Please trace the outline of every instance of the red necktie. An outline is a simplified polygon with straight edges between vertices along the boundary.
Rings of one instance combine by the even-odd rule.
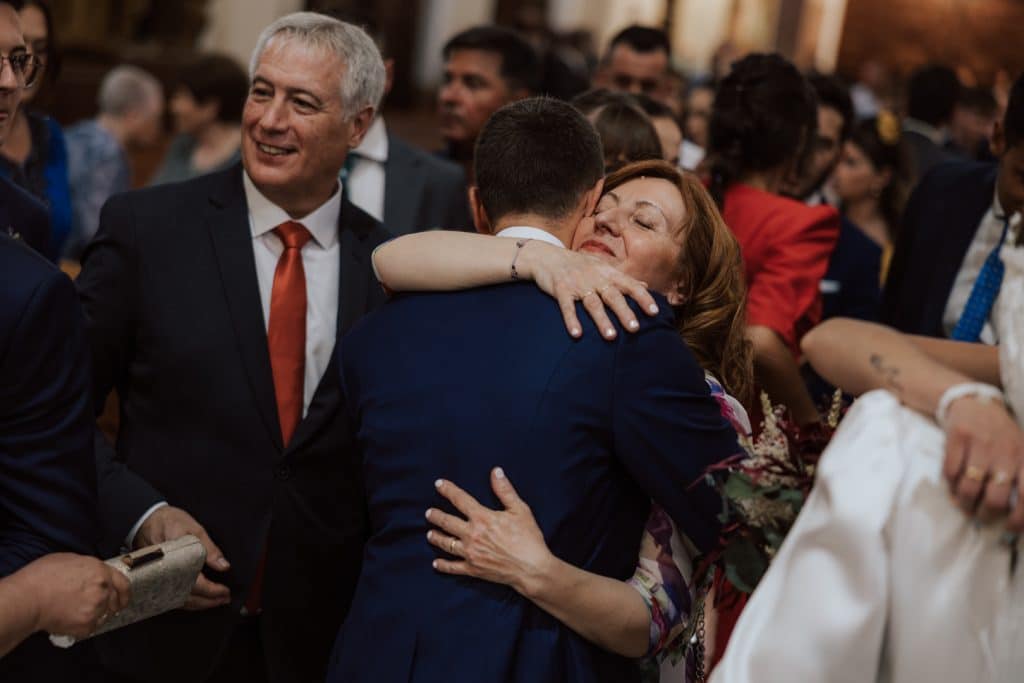
[[[289,221],[278,226],[274,231],[284,245],[284,250],[276,266],[272,288],[268,329],[268,345],[277,407],[283,445],[287,447],[302,417],[304,398],[304,387],[307,307],[305,274],[300,250],[311,238],[309,231],[300,223]],[[265,547],[245,606],[247,613],[254,615],[260,611],[266,554]]]
[[[268,328],[268,344],[283,445],[287,446],[302,416],[304,397],[307,298],[305,274],[300,250],[311,238],[309,231],[300,223],[289,221],[278,226],[274,231],[284,245],[284,250],[277,264],[273,281]]]

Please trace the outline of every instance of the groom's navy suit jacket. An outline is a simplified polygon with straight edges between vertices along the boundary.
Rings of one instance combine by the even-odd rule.
[[[426,540],[425,510],[432,505],[450,509],[434,489],[434,480],[443,476],[466,489],[486,506],[500,507],[488,484],[490,468],[500,465],[531,508],[553,552],[567,562],[623,581],[632,575],[651,498],[660,503],[697,545],[705,549],[717,539],[718,497],[703,484],[687,489],[708,464],[738,452],[735,433],[721,416],[695,360],[674,329],[667,301],[658,299],[663,312],[655,319],[642,318],[640,331],[607,343],[589,323],[578,342],[567,335],[557,306],[530,284],[511,284],[456,293],[410,295],[396,299],[362,321],[339,345],[343,388],[365,478],[371,533],[352,609],[336,643],[328,680],[334,682],[573,682],[637,680],[635,664],[588,643],[507,586],[434,572],[430,564],[439,554]]]

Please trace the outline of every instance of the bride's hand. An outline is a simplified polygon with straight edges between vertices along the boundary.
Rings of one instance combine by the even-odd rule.
[[[580,301],[606,339],[613,339],[617,334],[606,312],[606,307],[612,311],[627,330],[634,331],[640,329],[636,316],[625,299],[627,295],[638,303],[641,309],[653,316],[658,313],[658,307],[644,283],[622,273],[612,266],[595,257],[548,245],[534,239],[522,247],[518,264],[520,273],[526,278],[532,279],[540,289],[557,300],[569,333],[578,338],[583,332],[576,313],[575,301]]]
[[[965,513],[989,521],[1008,514],[1006,525],[1009,531],[1018,533],[1024,531],[1024,434],[1004,405],[998,402],[980,400],[971,395],[952,402],[948,412],[945,431],[947,436],[944,472],[954,494]]]
[[[548,548],[530,509],[517,493],[500,468],[495,468],[491,474],[492,487],[505,509],[497,511],[486,508],[468,493],[449,481],[439,479],[436,485],[439,493],[455,506],[466,518],[450,515],[435,508],[429,509],[426,514],[428,521],[442,530],[429,530],[427,537],[430,543],[456,559],[436,559],[433,568],[443,573],[464,575],[510,586],[523,595],[530,595],[533,585],[541,581],[556,560]]]

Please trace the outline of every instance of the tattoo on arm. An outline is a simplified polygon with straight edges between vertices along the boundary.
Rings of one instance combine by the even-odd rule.
[[[899,368],[891,365],[886,365],[885,359],[879,354],[872,352],[869,358],[872,366],[883,378],[886,386],[894,390],[901,395],[904,389],[898,378],[900,373]]]

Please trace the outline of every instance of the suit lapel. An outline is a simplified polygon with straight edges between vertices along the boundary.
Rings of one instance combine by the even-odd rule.
[[[389,153],[385,168],[385,200],[383,224],[388,231],[397,236],[409,230],[410,226],[417,230],[436,226],[421,226],[416,224],[420,198],[423,191],[424,179],[419,170],[420,161],[414,155],[407,153],[402,142],[389,135]]]
[[[211,194],[205,217],[218,262],[222,284],[235,331],[239,352],[246,370],[259,412],[271,438],[278,450],[282,449],[282,439],[277,412],[265,325],[258,284],[248,212],[242,180],[242,168],[239,164],[223,175],[225,182]]]
[[[941,223],[944,230],[936,231],[936,266],[932,271],[932,277],[924,300],[928,302],[928,310],[925,316],[929,329],[942,330],[942,321],[950,294],[964,259],[982,219],[992,204],[995,191],[996,168],[978,174],[976,182],[962,184],[961,188],[968,191],[958,197],[954,195],[946,195],[940,198],[933,214]]]

